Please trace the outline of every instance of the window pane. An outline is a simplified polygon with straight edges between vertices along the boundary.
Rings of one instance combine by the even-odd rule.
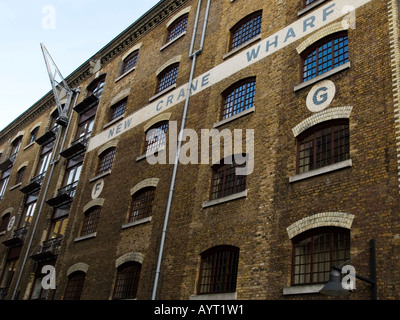
[[[180,64],[175,64],[165,69],[161,74],[160,72],[159,79],[157,88],[157,92],[160,92],[166,89],[176,83],[178,73],[179,65]]]
[[[167,43],[171,41],[181,34],[186,31],[188,19],[188,15],[185,15],[180,18],[171,25],[169,29],[169,33],[167,39]]]
[[[150,128],[146,133],[146,138],[145,153],[149,153],[154,152],[161,148],[161,147],[165,146],[166,142],[166,136],[168,129],[168,122],[166,121],[157,124]]]
[[[129,222],[131,222],[150,216],[152,212],[153,203],[155,191],[155,188],[146,188],[133,195],[132,200],[132,205],[130,217]]]
[[[222,120],[230,117],[254,106],[254,101],[256,82],[253,80],[251,80],[246,82],[239,85],[230,91],[225,97],[222,115]]]
[[[114,293],[114,299],[135,299],[137,295],[138,286],[140,277],[141,268],[141,264],[134,262],[130,262],[132,263],[127,263],[118,268],[117,278],[116,281]]]
[[[114,159],[115,154],[116,150],[115,147],[104,152],[100,155],[99,162],[98,172],[99,174],[105,172],[109,170],[111,170]]]
[[[231,49],[233,49],[248,41],[258,35],[261,31],[262,20],[262,16],[261,12],[251,16],[247,18],[243,21],[239,23],[239,25],[234,28],[231,33],[232,33]]]

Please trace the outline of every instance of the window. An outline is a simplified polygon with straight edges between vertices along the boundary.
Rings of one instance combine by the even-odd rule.
[[[221,198],[233,194],[244,191],[246,188],[246,175],[236,175],[236,168],[244,166],[245,164],[239,166],[232,159],[231,163],[224,163],[217,165],[213,166],[212,184],[211,189],[211,200]]]
[[[7,229],[10,218],[10,213],[5,214],[1,219],[0,228],[0,233],[3,232],[5,232]]]
[[[35,128],[34,130],[32,130],[29,143],[30,144],[34,143],[37,137],[39,131],[39,127]]]
[[[66,290],[64,296],[64,300],[80,300],[83,288],[83,286],[86,274],[85,273],[81,271],[77,271],[68,276],[68,280]]]
[[[41,153],[39,161],[37,168],[36,176],[44,175],[46,172],[50,163],[50,159],[52,154],[52,149],[54,145],[54,142],[52,142],[42,147]]]
[[[254,100],[256,84],[255,78],[252,78],[241,81],[237,83],[231,87],[223,94],[224,100],[222,111],[221,120],[229,118],[254,106]]]
[[[178,71],[179,67],[179,63],[175,63],[163,70],[158,76],[158,81],[156,93],[162,92],[162,91],[175,84],[177,80]]]
[[[146,133],[146,141],[144,150],[145,154],[155,152],[165,146],[166,142],[166,136],[168,129],[168,121],[162,121],[152,126]]]
[[[311,79],[343,64],[349,61],[348,44],[348,40],[347,33],[341,32],[323,39],[317,42],[307,50],[306,50],[302,56],[303,66],[303,81],[307,81]]]
[[[89,235],[95,233],[97,229],[97,225],[100,217],[101,211],[101,207],[94,207],[86,212],[85,215],[81,232],[81,236]]]
[[[101,76],[89,85],[87,89],[88,93],[88,95],[90,95],[92,94],[99,99],[101,98],[103,90],[105,83],[106,76],[104,75],[102,76]]]
[[[110,121],[115,119],[121,116],[125,113],[127,103],[127,99],[124,99],[122,100],[111,107],[111,112]]]
[[[24,210],[22,215],[23,219],[21,219],[22,226],[20,227],[22,228],[26,227],[26,228],[30,226],[32,222],[34,213],[35,213],[37,198],[34,196],[32,196],[28,195],[25,203]]]
[[[66,206],[60,207],[55,209],[51,220],[49,232],[47,241],[48,240],[54,239],[65,236],[66,225],[67,225],[70,208],[70,204]]]
[[[234,49],[245,43],[251,39],[255,37],[261,33],[262,17],[262,12],[259,11],[248,16],[243,19],[234,26],[231,30],[231,41],[230,50]]]
[[[120,266],[117,271],[117,275],[115,287],[114,292],[114,299],[135,299],[137,295],[138,286],[140,277],[141,268],[141,264],[137,262],[127,262]]]
[[[9,168],[2,172],[1,178],[0,181],[0,200],[4,195],[10,178],[10,174],[12,169],[12,167],[9,167]]]
[[[336,121],[330,121],[313,127],[308,130],[298,138],[298,155],[297,168],[298,173],[303,173],[332,164],[347,160],[350,158],[349,124],[347,118],[346,120]]]
[[[188,19],[188,14],[186,14],[176,20],[168,29],[167,43],[173,40],[186,31]]]
[[[318,0],[304,0],[305,6],[309,5],[317,1]]]
[[[111,170],[113,164],[114,158],[116,152],[116,148],[109,148],[100,155],[99,157],[98,174],[100,174],[108,171]]]
[[[17,173],[16,185],[17,184],[22,183],[26,170],[26,167],[24,167],[20,169]]]
[[[350,259],[350,235],[348,229],[336,228],[317,228],[301,234],[293,239],[292,270],[292,285],[316,283],[326,283],[329,279],[329,274],[333,265],[339,265]]]
[[[138,60],[139,50],[136,50],[123,60],[121,70],[120,75],[122,75],[126,73],[132,69],[136,66]]]
[[[12,143],[10,155],[10,160],[11,158],[13,163],[15,159],[17,154],[19,151],[21,145],[22,139],[22,137],[19,137]]]
[[[221,293],[235,292],[236,288],[239,254],[239,248],[228,246],[219,246],[210,249],[201,254],[201,260],[200,273],[198,285],[198,294]]]
[[[18,261],[18,257],[14,257],[12,258],[8,257],[2,274],[0,284],[0,288],[9,289],[14,275],[16,271],[16,265]],[[9,256],[12,249],[10,249]]]
[[[156,188],[150,187],[149,188],[145,188],[139,191],[132,196],[132,201],[131,210],[128,222],[132,222],[151,216],[155,191]]]

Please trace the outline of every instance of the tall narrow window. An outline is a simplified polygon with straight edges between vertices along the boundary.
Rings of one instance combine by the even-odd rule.
[[[121,75],[122,75],[133,69],[136,65],[138,60],[139,52],[139,50],[137,50],[127,56],[123,61],[121,68],[120,76]]]
[[[141,268],[141,264],[137,262],[127,262],[120,266],[117,271],[117,275],[114,293],[114,299],[135,299],[137,295],[138,287],[140,276]]]
[[[0,200],[4,195],[6,191],[7,186],[9,181],[12,168],[13,167],[9,167],[9,168],[2,172],[0,182]]]
[[[163,70],[158,76],[158,81],[156,93],[161,92],[171,86],[175,84],[177,80],[178,71],[179,67],[179,63],[175,63]]]
[[[100,155],[99,157],[98,174],[100,174],[108,171],[111,170],[113,164],[114,158],[116,152],[116,148],[109,148]]]
[[[101,98],[103,90],[105,83],[106,76],[104,75],[102,75],[88,86],[87,91],[88,91],[88,95],[92,94],[99,99]]]
[[[26,172],[26,167],[22,167],[17,173],[16,185],[17,184],[22,183],[23,180]]]
[[[31,225],[35,211],[36,207],[37,197],[35,196],[28,195],[25,204],[22,217],[20,224],[20,227],[24,228],[28,228]]]
[[[68,219],[70,208],[70,204],[65,206],[59,207],[54,210],[50,225],[50,227],[48,235],[48,240],[59,238],[64,236]]]
[[[254,105],[254,98],[255,94],[256,84],[255,78],[249,78],[241,81],[235,84],[231,87],[223,94],[224,100],[221,117],[221,120],[231,117],[248,109],[252,108]]]
[[[212,181],[211,190],[211,200],[224,197],[233,194],[244,191],[246,188],[246,175],[236,175],[236,168],[244,166],[236,164],[233,160],[228,163],[223,163],[218,165],[214,165],[212,169],[213,169]]]
[[[0,228],[0,233],[3,232],[5,232],[7,229],[10,218],[10,213],[5,214],[1,219]]]
[[[81,232],[81,236],[83,236],[95,233],[97,229],[98,222],[100,218],[101,211],[101,207],[94,207],[86,212],[84,218],[83,224]]]
[[[68,280],[66,290],[64,296],[64,300],[80,300],[86,275],[87,274],[81,271],[77,271],[68,276]]]
[[[132,201],[131,210],[128,222],[132,222],[138,220],[151,216],[155,191],[156,188],[152,187],[148,187],[140,190],[132,196]]]
[[[36,127],[35,129],[31,131],[31,134],[29,144],[30,144],[34,143],[38,135],[39,129],[39,127]]]
[[[219,246],[210,249],[201,254],[201,262],[198,286],[198,294],[222,293],[235,292],[237,279],[239,255],[239,248],[228,246]]]
[[[346,120],[331,121],[312,127],[304,133],[298,138],[298,173],[302,173],[306,172],[339,162],[347,160],[350,158],[350,151],[349,126],[347,118]]]
[[[349,61],[348,41],[347,32],[340,32],[325,38],[317,42],[309,48],[302,54],[303,68],[303,82],[311,79],[343,64]]]
[[[166,137],[168,129],[168,121],[163,121],[154,125],[148,130],[146,132],[146,140],[145,144],[144,153],[150,153],[155,152],[165,146],[166,142]]]
[[[186,14],[176,19],[178,20],[174,21],[168,29],[168,32],[167,43],[173,40],[186,31],[188,19],[188,14]]]
[[[42,147],[41,153],[38,165],[36,171],[36,177],[43,176],[46,172],[50,163],[51,156],[52,154],[52,150],[54,145],[54,141],[48,144],[47,144]]]
[[[329,279],[329,274],[333,265],[340,265],[350,258],[350,234],[348,229],[334,228],[317,228],[301,234],[293,239],[292,274],[292,281],[293,285],[312,283],[326,283]]]
[[[261,33],[262,17],[262,13],[263,12],[259,11],[248,16],[243,19],[234,26],[231,30],[231,41],[230,50],[234,49],[245,43],[255,37]]]

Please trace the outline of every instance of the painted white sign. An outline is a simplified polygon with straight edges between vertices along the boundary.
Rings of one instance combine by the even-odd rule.
[[[353,11],[358,8],[370,2],[372,0],[337,0],[328,2],[317,9],[302,17],[295,22],[254,45],[248,49],[236,55],[193,80],[191,87],[191,94],[194,95],[214,85],[222,80],[255,63],[260,61],[265,58],[290,44],[310,34],[334,21],[350,14],[348,8],[354,8]],[[102,132],[90,140],[88,148],[88,152],[93,150],[142,123],[178,104],[182,102],[186,99],[187,91],[189,84],[187,83],[154,101],[113,126]],[[344,24],[349,25],[347,19]]]
[[[92,191],[91,196],[93,200],[97,199],[99,197],[103,190],[105,183],[103,179],[96,181],[92,189]]]
[[[16,219],[14,215],[10,220],[7,227],[7,231],[10,231],[13,227]]]
[[[307,108],[312,112],[319,112],[327,108],[332,102],[336,93],[336,88],[333,82],[329,80],[325,80],[316,84],[310,91],[307,97],[307,102],[306,100]]]

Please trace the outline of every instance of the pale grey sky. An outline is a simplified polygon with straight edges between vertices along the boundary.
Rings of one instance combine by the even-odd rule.
[[[40,43],[44,44],[64,77],[66,77],[83,63],[160,1],[158,0],[115,0],[111,1],[101,0],[28,0],[17,1],[7,0],[0,0],[0,131],[51,90],[51,87],[41,49]]]

